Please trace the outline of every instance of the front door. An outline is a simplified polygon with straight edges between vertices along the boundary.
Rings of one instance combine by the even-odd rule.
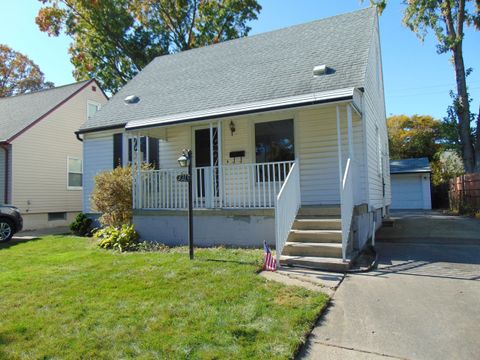
[[[210,128],[195,129],[194,134],[195,145],[194,152],[194,159],[196,183],[196,197],[204,202],[207,207],[213,207],[213,198],[212,194],[218,195],[218,135],[217,126],[212,129],[212,140],[210,134]],[[213,145],[213,163],[211,157],[211,142]]]

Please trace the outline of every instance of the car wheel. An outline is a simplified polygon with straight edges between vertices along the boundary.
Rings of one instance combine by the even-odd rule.
[[[0,243],[10,241],[13,236],[14,232],[14,228],[12,223],[10,220],[6,219],[0,219]]]

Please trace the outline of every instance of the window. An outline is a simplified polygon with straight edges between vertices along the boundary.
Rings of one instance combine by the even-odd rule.
[[[82,166],[82,160],[78,158],[68,157],[67,160],[68,182],[67,188],[71,190],[77,190],[82,189],[82,179],[83,175]]]
[[[159,143],[158,139],[141,136],[140,139],[140,162],[147,163],[152,165],[154,169],[159,169]],[[138,144],[137,143],[137,138],[128,138],[128,159],[129,163],[132,163],[132,153],[135,156]],[[133,159],[135,161],[137,159]]]
[[[264,163],[290,161],[295,160],[294,145],[294,138],[293,119],[268,122],[255,123],[255,136],[256,158],[256,163]],[[259,181],[283,181],[289,170],[289,166],[283,165],[273,165],[263,166],[258,169],[258,177]]]
[[[289,161],[294,160],[295,156],[294,151],[294,143],[293,120],[285,120],[259,123],[255,124],[255,135],[256,157],[256,163],[270,162]]]
[[[100,106],[102,106],[98,103],[92,102],[93,101],[88,101],[87,104],[87,117],[89,118],[94,115],[94,114],[100,110]]]
[[[67,219],[67,215],[66,212],[50,212],[52,213],[48,213],[48,221],[62,220],[66,220]]]

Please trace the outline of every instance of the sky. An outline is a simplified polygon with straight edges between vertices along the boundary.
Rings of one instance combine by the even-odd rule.
[[[448,92],[455,88],[455,78],[449,54],[437,55],[436,50],[436,41],[431,33],[422,44],[415,34],[401,24],[403,8],[400,0],[391,0],[380,20],[380,32],[387,115],[402,114],[422,114],[431,115],[439,119],[445,116],[447,107],[452,103]],[[47,81],[53,81],[57,86],[74,82],[68,51],[70,40],[67,36],[51,37],[39,31],[34,19],[42,4],[37,0],[18,0],[12,1],[0,0],[0,42],[26,55],[39,65]],[[368,0],[362,3],[358,0],[259,0],[263,8],[257,20],[250,23],[252,29],[250,34],[255,34],[356,10],[368,6]],[[465,34],[464,47],[464,59],[466,67],[470,67],[474,70],[468,80],[469,88],[473,99],[471,111],[478,112],[480,101],[480,31],[467,30]]]

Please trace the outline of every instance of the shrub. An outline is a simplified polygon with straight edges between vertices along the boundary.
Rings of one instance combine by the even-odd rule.
[[[119,228],[124,224],[130,224],[132,217],[132,168],[130,167],[118,167],[111,171],[101,173],[95,176],[95,186],[91,196],[92,208],[103,214],[99,219],[102,225]]]
[[[82,213],[79,213],[74,220],[70,225],[70,229],[75,235],[80,236],[89,236],[91,235],[92,227],[92,220]]]
[[[133,225],[128,225],[124,224],[120,227],[109,226],[102,229],[96,231],[94,235],[95,238],[98,242],[98,246],[105,249],[115,249],[121,251],[132,251],[137,250],[138,246],[138,234],[135,230]]]

